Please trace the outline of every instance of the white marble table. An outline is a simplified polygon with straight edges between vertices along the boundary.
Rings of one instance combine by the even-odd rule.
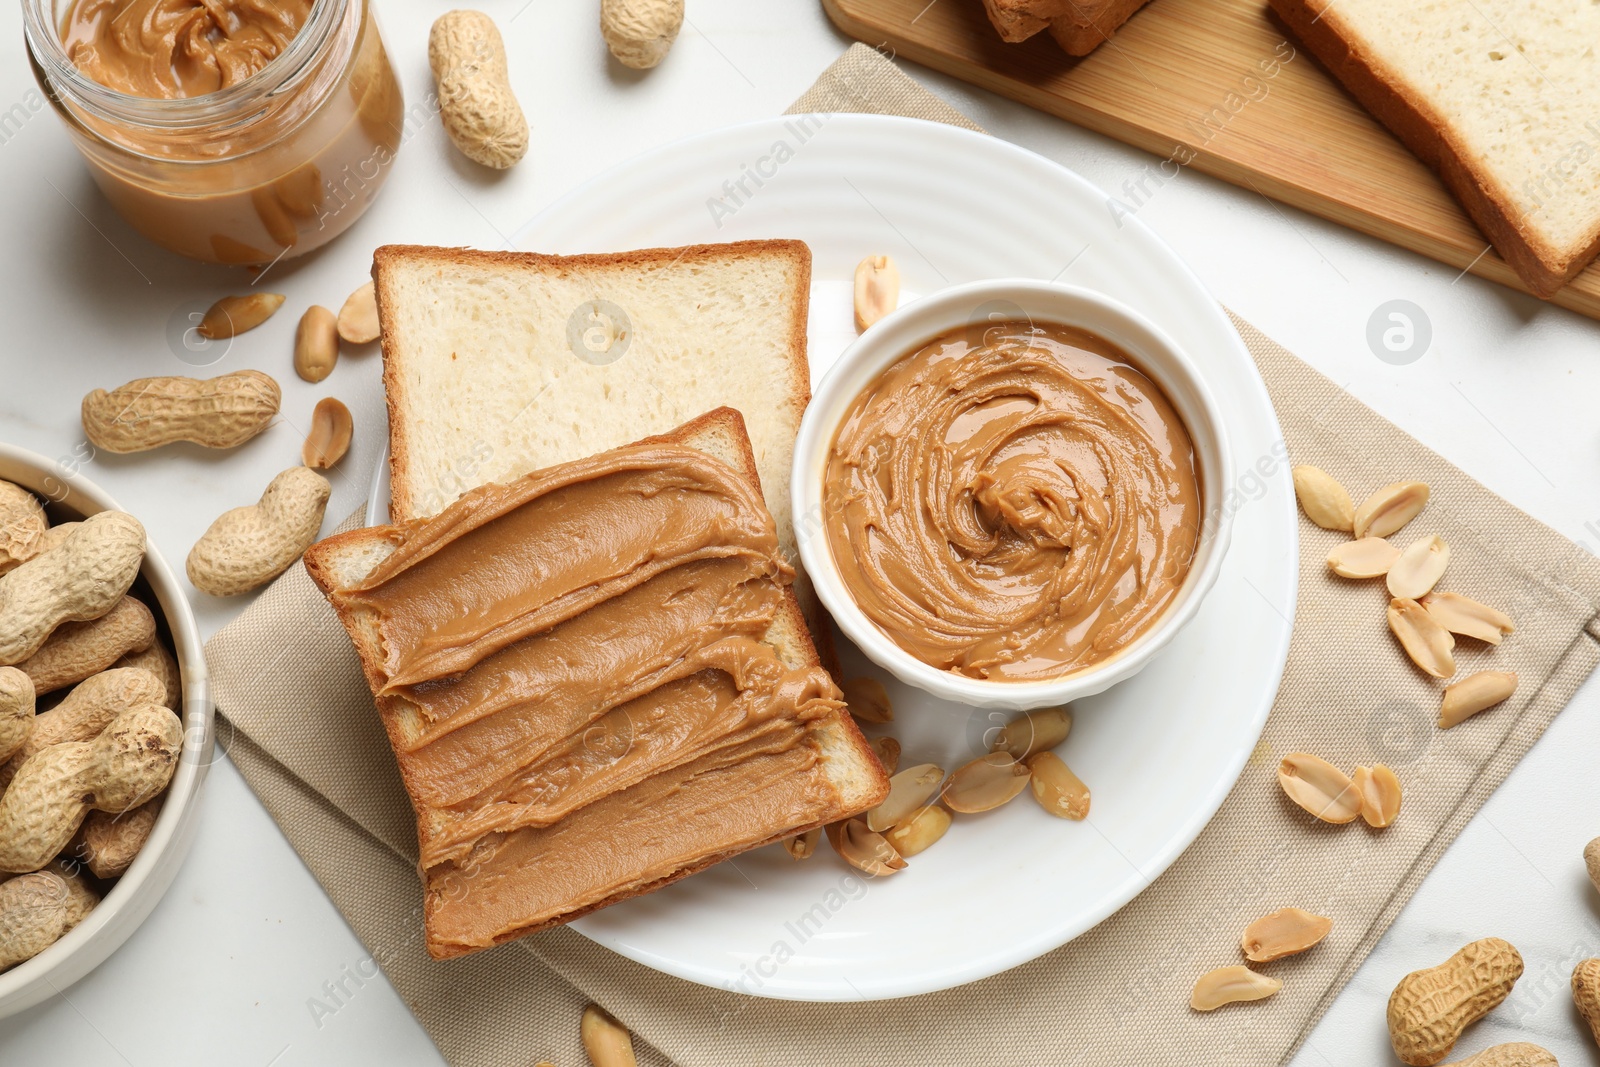
[[[1600,552],[1600,326],[1191,172],[1155,187],[1138,214],[1177,248],[1221,300],[1520,507]],[[98,1064],[361,1064],[437,1062],[437,1054],[387,983],[346,978],[370,970],[365,952],[226,759],[213,768],[194,852],[155,914],[106,965],[44,1006],[0,1022],[0,1062]],[[336,301],[364,278],[372,246],[389,241],[497,246],[544,205],[583,179],[647,147],[718,126],[782,111],[848,44],[811,0],[692,0],[684,33],[663,68],[641,77],[608,62],[595,26],[595,0],[486,0],[508,39],[514,84],[534,129],[530,159],[499,180],[454,157],[435,124],[410,139],[378,205],[334,247],[304,263],[275,267],[273,282],[296,303]],[[69,455],[81,439],[77,403],[89,386],[185,370],[167,341],[169,322],[238,285],[229,273],[184,263],[142,242],[103,204],[33,83],[23,51],[18,7],[0,17],[10,59],[0,70],[0,198],[10,204],[0,254],[0,438],[51,456]],[[1294,1062],[1299,1066],[1391,1063],[1382,1018],[1387,993],[1403,972],[1438,962],[1466,940],[1495,933],[1520,946],[1529,968],[1512,999],[1463,1041],[1462,1052],[1521,1037],[1545,1043],[1566,1064],[1600,1064],[1566,994],[1572,962],[1600,952],[1600,896],[1587,886],[1580,849],[1600,828],[1594,754],[1600,750],[1600,686],[1587,686],[1439,864]],[[287,370],[293,317],[283,317],[241,340],[284,383],[284,417],[263,446],[218,459],[184,454],[96,459],[85,472],[141,517],[168,560],[179,561],[216,513],[251,499],[297,448],[315,399],[330,392],[350,403],[358,428],[352,452],[337,471],[329,518],[345,515],[361,501],[382,440],[377,358],[346,359],[324,386],[305,385]],[[1155,158],[912,66],[911,74],[995,133],[1058,160],[1118,196]],[[383,27],[410,100],[429,90],[425,34],[440,6],[415,0],[378,0]],[[1430,351],[1404,366],[1378,360],[1365,339],[1370,316],[1395,298],[1419,305],[1433,326]],[[207,635],[243,607],[193,596]],[[313,1013],[309,1002],[342,980],[347,994],[335,1014]]]

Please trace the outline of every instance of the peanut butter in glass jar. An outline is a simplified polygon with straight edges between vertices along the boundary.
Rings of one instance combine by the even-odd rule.
[[[374,199],[402,140],[403,98],[367,0],[58,0],[24,0],[25,28],[33,69],[109,201],[138,231],[168,249],[201,261],[257,266],[314,250],[347,229]]]

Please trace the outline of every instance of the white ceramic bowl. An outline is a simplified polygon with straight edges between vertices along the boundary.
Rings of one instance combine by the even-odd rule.
[[[1099,293],[1067,285],[1024,279],[1003,279],[951,287],[902,307],[863,333],[838,359],[814,393],[798,433],[792,480],[794,520],[802,562],[821,599],[841,629],[868,657],[900,680],[942,698],[982,708],[1025,709],[1060,704],[1101,692],[1140,671],[1194,616],[1220,570],[1229,542],[1231,510],[1221,506],[1221,488],[1232,484],[1232,461],[1220,412],[1199,369],[1172,338],[1134,310]],[[935,668],[901,649],[862,612],[842,580],[820,517],[825,466],[839,423],[856,397],[887,367],[944,333],[980,322],[1022,319],[1077,327],[1102,337],[1128,354],[1134,363],[1162,388],[1191,433],[1200,478],[1205,526],[1191,568],[1175,600],[1142,636],[1110,658],[1059,678],[1025,682],[986,681]]]
[[[183,680],[184,747],[162,811],[145,846],[98,906],[80,924],[40,954],[0,974],[0,1018],[31,1007],[64,990],[110,956],[146,918],[172,882],[193,840],[202,783],[213,757],[214,736],[202,644],[185,592],[153,546],[148,546],[135,593],[154,597],[151,607],[172,637]],[[20,485],[45,498],[51,522],[69,521],[107,510],[122,510],[111,497],[73,470],[70,457],[58,463],[22,449],[0,443],[0,478]]]

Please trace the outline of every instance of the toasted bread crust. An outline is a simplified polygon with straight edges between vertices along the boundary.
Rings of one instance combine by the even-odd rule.
[[[1403,78],[1363,50],[1359,40],[1341,19],[1337,3],[1326,0],[1269,0],[1269,5],[1324,67],[1375,117],[1438,175],[1493,247],[1533,294],[1547,300],[1600,252],[1600,236],[1579,254],[1566,259],[1523,223],[1506,198],[1495,193],[1496,179],[1475,165],[1474,156],[1454,140],[1449,117],[1435,113],[1428,102],[1409,90]]]
[[[834,779],[827,779],[837,798],[839,810],[814,824],[784,831],[756,844],[705,857],[660,879],[618,891],[607,898],[555,918],[507,932],[494,940],[496,945],[563,924],[588,913],[666,885],[751,848],[761,847],[854,814],[880,801],[888,790],[888,778],[854,719],[842,711],[821,729],[838,732],[845,744],[859,755],[854,770],[869,780],[855,804],[847,804]],[[725,406],[706,413],[668,433],[644,439],[638,443],[692,444],[703,433],[719,431],[733,440],[739,451],[737,468],[759,488],[759,477],[741,413]],[[334,535],[309,547],[302,560],[311,579],[325,595],[343,586],[336,563],[342,553],[392,535],[393,526],[368,528]],[[358,639],[361,625],[354,612],[330,597],[331,604],[351,636],[367,682],[376,693],[385,683],[380,649],[375,642]],[[774,627],[787,626],[797,653],[810,666],[820,662],[793,587],[786,586]],[[432,899],[424,872],[424,922],[428,952],[435,959],[446,959],[469,954],[490,946],[441,945],[433,936]],[[397,750],[415,740],[403,730],[399,696],[385,696],[376,700],[387,737]],[[433,810],[417,805],[415,789],[404,764],[398,766],[418,822],[419,839],[427,833]]]

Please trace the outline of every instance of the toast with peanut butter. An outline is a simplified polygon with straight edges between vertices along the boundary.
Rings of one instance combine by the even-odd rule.
[[[797,569],[796,592],[826,666],[836,665],[825,616],[798,563],[788,489],[795,437],[811,391],[806,339],[812,262],[808,245],[795,239],[750,241],[570,256],[395,245],[377,248],[373,264],[390,438],[390,509],[393,522],[432,516],[469,489],[608,450],[647,435],[665,433],[706,411],[727,405],[742,414],[765,495],[786,560]]]
[[[427,948],[436,959],[466,954],[561,923],[666,884],[733,855],[862,812],[886,796],[887,780],[810,644],[739,413],[724,407],[668,433],[471,490],[435,517],[337,535],[310,547],[304,563],[351,635],[417,815]]]

